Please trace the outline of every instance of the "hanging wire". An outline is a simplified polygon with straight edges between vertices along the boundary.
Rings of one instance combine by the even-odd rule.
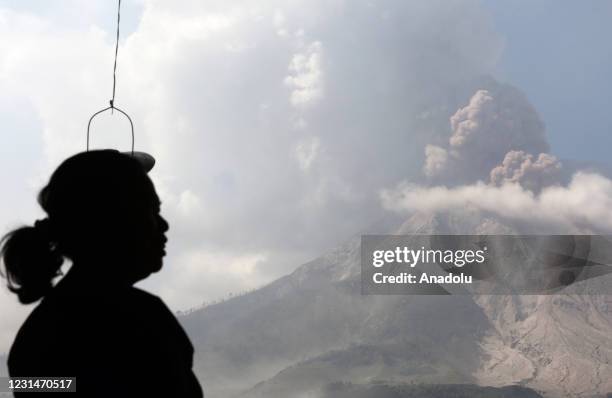
[[[113,81],[112,98],[110,101],[110,105],[112,109],[114,107],[114,103],[116,88],[116,77],[117,63],[119,43],[120,31],[120,20],[121,0],[118,0],[117,24],[115,54],[113,72]]]
[[[118,0],[117,25],[115,54],[113,70],[113,78],[112,97],[110,101],[110,106],[107,107],[95,113],[90,117],[87,128],[87,139],[86,148],[88,152],[89,150],[90,127],[93,119],[98,115],[110,109],[112,114],[115,109],[126,116],[130,123],[132,140],[131,150],[132,156],[134,153],[134,126],[132,120],[128,114],[114,105],[116,90],[116,77],[117,63],[119,43],[120,31],[121,4],[121,0]]]

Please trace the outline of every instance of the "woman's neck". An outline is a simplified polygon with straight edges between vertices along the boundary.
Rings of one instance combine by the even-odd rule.
[[[107,267],[96,264],[86,263],[77,263],[75,262],[63,278],[58,282],[57,286],[71,290],[79,290],[83,291],[92,290],[98,291],[103,290],[114,290],[118,288],[126,288],[134,285],[120,274],[114,270],[109,270]]]

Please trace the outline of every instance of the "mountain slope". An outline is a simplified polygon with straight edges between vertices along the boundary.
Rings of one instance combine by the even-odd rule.
[[[209,397],[228,397],[241,394],[254,397],[290,397],[322,390],[335,382],[348,382],[365,385],[381,379],[388,383],[470,384],[497,386],[516,384],[532,387],[550,396],[588,397],[612,391],[611,347],[608,336],[612,336],[612,315],[606,297],[596,296],[361,296],[360,281],[359,236],[258,291],[180,317],[196,348],[196,370]],[[404,234],[462,233],[481,234],[518,233],[517,228],[511,224],[468,209],[460,214],[415,214],[401,224],[370,232]]]

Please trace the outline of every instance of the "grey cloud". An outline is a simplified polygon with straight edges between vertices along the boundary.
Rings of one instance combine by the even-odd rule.
[[[175,221],[173,236],[177,251],[199,251],[204,247],[225,253],[267,253],[266,260],[257,265],[266,275],[278,275],[354,233],[382,214],[377,194],[380,189],[408,176],[418,177],[424,144],[431,139],[421,125],[438,121],[420,121],[417,116],[435,106],[456,109],[456,93],[468,95],[474,91],[474,79],[490,70],[499,54],[499,42],[478,2],[468,1],[450,5],[442,0],[424,3],[355,1],[350,3],[313,1],[291,3],[273,2],[251,6],[249,2],[238,2],[231,8],[217,1],[207,12],[193,2],[167,8],[160,2],[146,7],[140,29],[126,41],[125,53],[134,69],[132,84],[154,94],[139,98],[132,94],[152,148],[159,161],[156,175],[167,196],[165,209]],[[188,216],[175,214],[173,203],[187,189],[198,199],[201,212]],[[167,30],[161,36],[159,22],[167,18],[175,27],[188,24],[199,28]],[[168,48],[173,57],[159,58],[157,47]],[[208,29],[210,11],[220,22]],[[153,37],[158,38],[155,49],[145,52]],[[450,113],[446,109],[440,112],[447,121]],[[136,64],[147,64],[146,70],[135,68]]]
[[[436,125],[447,125],[450,114],[480,86],[480,77],[494,69],[502,45],[479,1],[338,1],[208,1],[182,0],[170,2],[142,1],[142,16],[135,30],[123,36],[119,50],[117,103],[130,113],[136,125],[136,148],[152,153],[158,161],[152,174],[163,200],[162,210],[171,223],[168,266],[148,283],[156,290],[176,289],[169,304],[180,308],[197,299],[193,287],[187,296],[175,292],[199,279],[201,300],[213,298],[222,291],[238,291],[281,275],[358,231],[381,215],[378,191],[406,177],[418,178],[423,160],[423,149]],[[0,19],[0,71],[0,87],[3,92],[17,93],[32,105],[42,131],[46,164],[40,174],[46,176],[61,159],[83,149],[87,117],[108,103],[115,32],[94,26],[50,24],[43,15],[7,10],[11,18]],[[95,126],[96,146],[127,147],[127,125],[116,117],[108,117]],[[227,263],[227,269],[206,282],[205,268],[216,259]],[[250,259],[253,269],[247,273],[233,272],[246,264],[239,259]]]
[[[447,167],[449,160],[449,155],[447,150],[438,146],[432,145],[427,145],[425,148],[425,163],[423,167],[423,171],[427,177],[434,177],[444,173]]]
[[[426,148],[425,174],[435,180],[456,184],[481,180],[488,180],[490,170],[498,165],[511,150],[535,154],[547,151],[549,147],[546,139],[544,125],[533,107],[519,90],[507,85],[499,85],[486,90],[479,90],[472,96],[467,105],[459,109],[450,118],[451,133],[446,147]]]
[[[534,161],[534,156],[523,151],[510,151],[506,155],[502,163],[498,166],[492,169],[490,173],[490,180],[493,185],[499,186],[505,183],[518,183],[523,187],[534,192],[538,193],[543,187],[559,183],[561,178],[561,164],[555,156],[544,153],[539,154]]]

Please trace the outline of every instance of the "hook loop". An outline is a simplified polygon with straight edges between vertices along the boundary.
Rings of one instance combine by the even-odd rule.
[[[87,128],[87,139],[86,148],[87,152],[89,151],[90,129],[91,124],[93,119],[98,115],[108,110],[116,110],[123,114],[129,120],[131,128],[131,135],[132,139],[131,150],[131,154],[134,155],[134,126],[132,120],[128,114],[119,108],[115,107],[113,103],[114,101],[110,99],[110,106],[99,111],[95,113],[90,117]]]

